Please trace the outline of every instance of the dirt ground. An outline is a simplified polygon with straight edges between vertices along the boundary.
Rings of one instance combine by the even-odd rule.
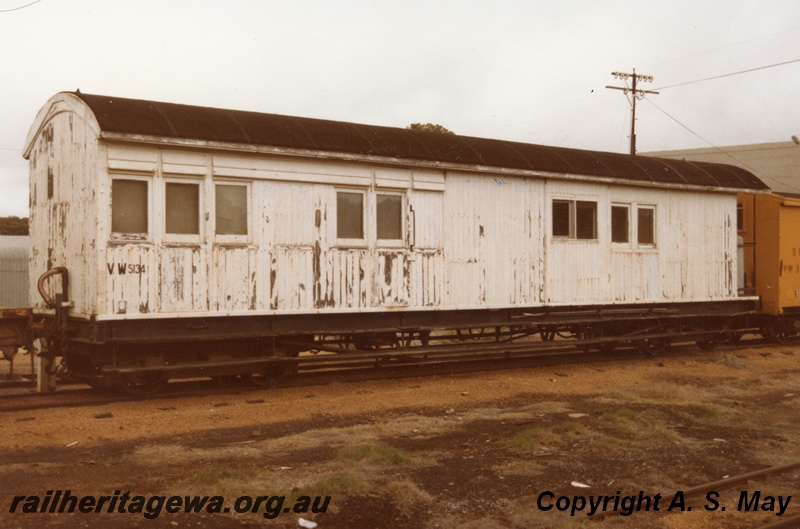
[[[257,391],[225,396],[151,400],[91,407],[1,412],[0,519],[4,528],[129,527],[299,527],[311,520],[321,529],[356,528],[538,528],[629,527],[662,529],[755,527],[780,519],[774,511],[737,512],[741,490],[751,499],[759,491],[758,507],[770,508],[792,496],[782,517],[800,514],[800,470],[719,491],[717,510],[705,497],[686,497],[682,513],[679,504],[666,511],[677,492],[702,483],[800,459],[800,347],[783,345],[633,361],[508,370],[434,377],[344,383]],[[621,496],[661,495],[660,508],[597,520],[581,511],[542,510],[550,505],[573,506],[575,497]],[[44,513],[33,497],[53,497],[60,489],[77,497],[129,495],[127,508],[139,503],[139,512],[108,512],[104,504],[99,513]],[[140,505],[151,496],[223,496],[200,513],[167,513],[164,505],[156,518]],[[249,506],[247,496],[286,496],[285,504],[264,498],[253,513],[236,513]],[[313,512],[304,501],[319,496],[318,511],[330,495],[325,512]]]

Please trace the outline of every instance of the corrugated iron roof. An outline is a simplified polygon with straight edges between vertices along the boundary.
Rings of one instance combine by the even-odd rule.
[[[766,185],[747,170],[728,165],[683,161],[529,144],[524,143],[325,120],[94,95],[74,92],[90,108],[104,132],[238,144],[375,156],[401,160],[484,166],[619,179],[641,182],[757,190],[767,189]]]

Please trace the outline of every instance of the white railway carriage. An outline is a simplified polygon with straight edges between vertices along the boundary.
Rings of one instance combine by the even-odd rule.
[[[564,327],[597,334],[575,321],[585,310],[668,310],[693,317],[701,313],[730,314],[751,309],[737,294],[736,192],[762,190],[765,186],[749,172],[731,166],[663,160],[338,122],[90,95],[78,92],[57,94],[42,107],[28,135],[24,155],[30,162],[32,277],[54,270],[30,288],[45,294],[34,311],[52,319],[51,355],[64,356],[73,374],[86,377],[116,377],[133,386],[190,374],[242,374],[271,365],[257,362],[317,347],[330,350],[397,345],[399,338],[427,341],[431,332],[494,327],[499,334],[534,314],[570,313],[568,320],[541,315],[534,332]],[[70,280],[65,287],[47,279],[55,274]]]

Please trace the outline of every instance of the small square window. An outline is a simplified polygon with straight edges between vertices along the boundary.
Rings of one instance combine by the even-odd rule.
[[[165,205],[166,219],[165,226],[167,234],[194,235],[199,234],[199,188],[198,184],[167,182],[165,188]]]
[[[638,242],[639,245],[655,245],[655,209],[651,207],[639,207],[637,210],[637,220]]]
[[[612,205],[611,212],[611,239],[613,243],[629,243],[629,206],[625,205]]]
[[[403,236],[403,197],[400,195],[378,194],[376,207],[377,225],[377,239],[382,240],[401,240]]]
[[[364,193],[358,192],[337,192],[337,239],[364,240]]]
[[[597,203],[589,201],[554,200],[552,204],[552,232],[554,237],[562,237],[586,240],[597,240]]]
[[[215,187],[215,231],[217,235],[248,235],[248,210],[247,189],[247,185],[217,184]]]
[[[123,234],[148,234],[148,181],[138,180],[115,179],[112,182],[111,204],[112,214],[112,232]]]

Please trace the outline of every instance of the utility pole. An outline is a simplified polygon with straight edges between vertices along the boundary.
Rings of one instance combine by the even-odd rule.
[[[637,98],[641,99],[647,94],[658,94],[660,92],[644,90],[637,90],[637,81],[648,82],[653,82],[653,76],[643,75],[637,74],[633,68],[633,73],[612,72],[613,77],[625,81],[626,87],[622,87],[606,86],[606,88],[620,90],[622,90],[625,94],[632,93],[632,113],[630,143],[630,154],[635,156],[636,152],[635,120],[636,122],[636,102]],[[631,78],[631,88],[627,87],[627,80]]]

